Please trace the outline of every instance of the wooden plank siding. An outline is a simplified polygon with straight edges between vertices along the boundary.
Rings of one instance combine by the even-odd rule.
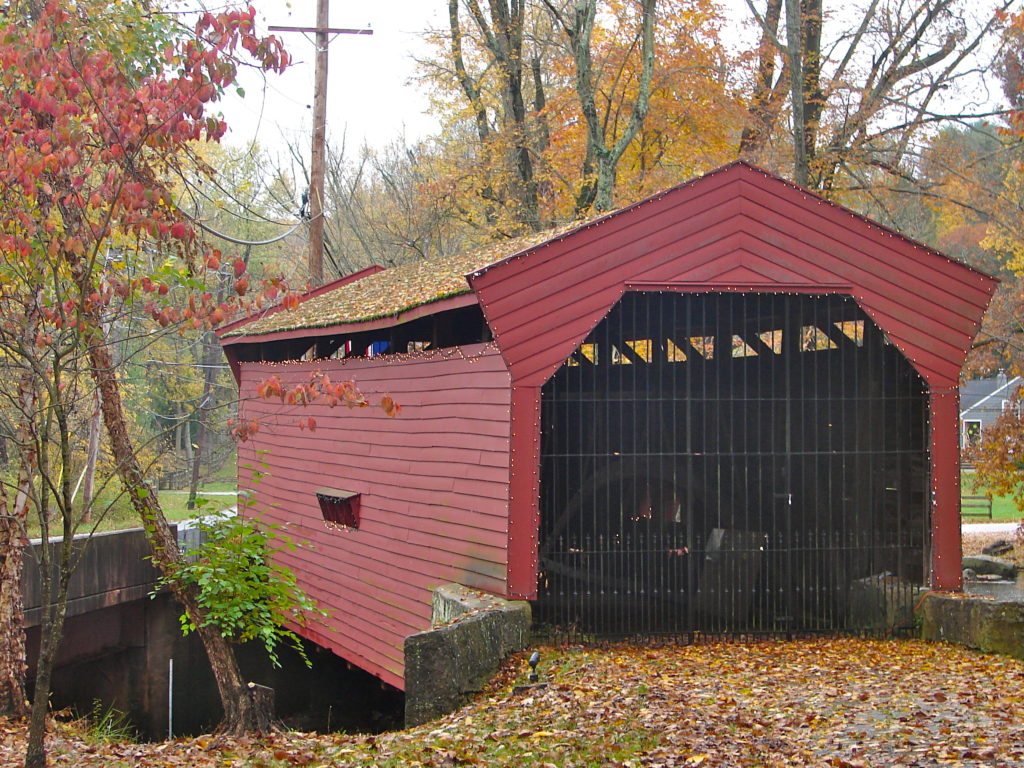
[[[300,585],[331,613],[323,624],[299,630],[303,635],[396,686],[403,688],[405,636],[429,628],[431,588],[452,581],[502,595],[506,593],[511,389],[508,369],[494,343],[418,354],[280,364],[241,363],[242,417],[259,419],[260,430],[239,448],[240,486],[256,493],[258,513],[269,521],[287,524],[294,539],[311,542],[312,548],[279,554],[281,560],[295,571]],[[388,393],[401,405],[401,413],[393,420],[376,407],[353,409],[315,405],[303,408],[255,397],[258,384],[276,374],[286,387],[303,383],[314,371],[324,371],[333,381],[354,380],[373,404]],[[324,486],[362,493],[359,529],[330,528],[324,523],[314,489]],[[267,476],[255,483],[246,467],[261,465]],[[315,432],[299,428],[299,419],[316,418]]]
[[[931,385],[947,386],[957,380],[966,352],[995,286],[990,277],[875,225],[863,218],[739,162],[653,199],[616,213],[553,242],[480,271],[469,278],[518,384],[536,386],[543,384],[617,300],[629,283],[698,284],[701,289],[735,290],[738,286],[728,272],[713,276],[715,262],[728,257],[738,266],[765,274],[767,265],[804,276],[807,292],[827,286],[845,286]],[[774,281],[761,280],[769,291]]]
[[[511,597],[533,598],[536,594],[538,496],[535,483],[538,462],[539,390],[627,290],[722,291],[776,291],[813,294],[850,294],[922,376],[932,392],[944,392],[956,385],[968,349],[995,289],[995,279],[740,161],[475,272],[468,277],[513,377],[512,487],[510,504],[508,588]],[[940,486],[949,485],[944,466],[934,468]],[[948,510],[933,509],[933,519],[946,519]]]

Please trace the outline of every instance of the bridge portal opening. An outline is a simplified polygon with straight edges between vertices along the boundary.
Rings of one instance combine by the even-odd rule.
[[[736,293],[629,292],[615,306],[542,389],[540,568],[536,620],[567,631],[608,635],[889,630],[910,620],[905,609],[927,573],[929,541],[928,401],[925,382],[849,296]]]

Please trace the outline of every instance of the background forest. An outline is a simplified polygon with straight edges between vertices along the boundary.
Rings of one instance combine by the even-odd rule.
[[[418,60],[416,86],[428,93],[440,127],[436,135],[374,147],[352,147],[330,132],[326,182],[327,280],[373,264],[391,265],[444,255],[601,214],[740,158],[789,178],[952,256],[999,275],[1004,281],[970,360],[970,372],[1018,371],[1022,302],[1024,177],[1021,108],[1024,104],[1024,18],[1014,2],[955,0],[863,0],[837,8],[818,0],[745,0],[727,7],[705,0],[438,0],[447,4],[447,25],[427,33],[427,53]],[[159,485],[193,489],[231,465],[232,440],[226,425],[234,405],[234,385],[212,332],[184,325],[171,309],[154,314],[141,305],[124,306],[109,322],[132,420],[151,476]],[[196,142],[169,182],[181,213],[194,223],[196,235],[224,254],[206,291],[218,300],[234,294],[233,260],[243,261],[254,280],[283,273],[297,287],[309,282],[304,259],[308,198],[308,142],[297,140],[283,151]],[[75,413],[79,485],[86,485],[90,466],[105,459],[97,402]],[[0,409],[0,462],[17,452],[16,422],[10,409]],[[117,3],[99,22],[116,26],[118,14],[162,18],[154,4]],[[109,248],[139,248],[113,239]],[[734,35],[736,23],[746,24],[747,35]],[[1024,433],[1015,422],[1006,434]]]

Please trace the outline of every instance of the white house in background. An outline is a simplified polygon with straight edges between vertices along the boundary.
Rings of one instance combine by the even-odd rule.
[[[1011,406],[1013,396],[1024,383],[1022,376],[1008,377],[1004,372],[992,377],[973,379],[960,386],[960,399],[961,447],[965,447],[976,442],[980,437],[982,430],[992,425],[1003,410]]]

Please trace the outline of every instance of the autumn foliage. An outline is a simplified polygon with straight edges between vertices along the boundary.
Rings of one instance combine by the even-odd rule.
[[[191,588],[172,579],[178,550],[134,444],[118,372],[125,355],[160,328],[207,329],[287,288],[275,280],[254,291],[244,264],[205,247],[194,224],[177,203],[174,183],[193,166],[195,143],[220,140],[227,126],[210,108],[234,79],[241,57],[271,72],[283,69],[290,61],[278,39],[257,35],[253,7],[200,14],[191,30],[177,27],[150,8],[84,2],[4,7],[0,46],[0,330],[6,362],[21,375],[27,401],[46,402],[54,414],[74,407],[72,382],[90,381],[104,424],[114,472],[150,536],[155,562],[170,575],[172,588],[196,626],[203,626],[202,611]],[[64,429],[59,466],[51,460],[53,437],[45,438],[37,456],[21,453],[38,508],[60,508],[66,541],[75,528],[68,486],[73,445]],[[200,631],[220,690],[227,730],[255,728],[253,706],[242,693],[243,681],[224,638],[202,627]],[[45,763],[42,735],[51,668],[62,628],[64,599],[57,592],[43,601],[59,607],[44,621],[27,766]],[[18,526],[4,525],[1,554],[17,553]],[[232,301],[214,287],[230,279]],[[33,431],[33,411],[24,408],[19,415]],[[67,589],[65,571],[57,589]]]
[[[603,766],[662,766],[666,768],[722,768],[810,766],[817,768],[868,768],[872,766],[1011,766],[1024,760],[1019,711],[1024,665],[1018,660],[936,643],[847,639],[714,643],[680,647],[540,648],[542,688],[513,693],[513,684],[526,682],[526,653],[511,659],[496,682],[463,709],[421,727],[382,734],[277,733],[260,738],[226,739],[207,735],[154,744],[89,744],[75,727],[63,726],[54,737],[55,748],[73,765],[113,767],[146,764],[211,768],[227,763],[274,766],[423,766],[504,766],[529,768]],[[0,766],[23,737],[20,730],[0,720]]]
[[[422,64],[423,81],[431,86],[435,110],[442,118],[444,131],[425,197],[450,201],[458,218],[493,235],[507,236],[551,226],[591,214],[601,152],[625,140],[623,155],[615,161],[615,206],[628,203],[733,159],[739,101],[728,80],[728,55],[719,37],[721,19],[713,3],[663,0],[654,5],[654,57],[649,83],[645,83],[641,33],[644,13],[637,2],[603,2],[590,27],[579,29],[575,44],[568,36],[574,8],[556,3],[491,3],[485,7],[473,0],[449,2],[450,28],[431,37],[435,56]],[[579,56],[586,47],[592,65],[582,67],[590,77],[581,94]],[[650,102],[636,134],[630,124],[640,102]],[[603,142],[595,142],[594,132],[601,132]]]
[[[43,302],[40,331],[47,325],[72,328],[114,305],[136,299],[163,328],[182,322],[193,329],[218,324],[239,311],[235,302],[214,301],[212,292],[190,290],[181,307],[173,304],[183,292],[171,290],[184,279],[195,289],[198,274],[220,270],[222,257],[218,251],[203,251],[193,224],[176,205],[172,182],[189,158],[188,143],[219,140],[227,129],[224,121],[207,110],[235,75],[234,50],[242,48],[266,69],[283,70],[289,58],[276,39],[256,36],[254,8],[200,16],[193,37],[177,47],[169,43],[162,54],[164,67],[173,75],[132,80],[113,52],[90,45],[80,20],[54,2],[45,7],[27,46],[23,26],[11,24],[0,38],[0,121],[6,128],[0,135],[0,180],[4,225],[0,234],[0,248],[25,260],[37,254],[69,268],[77,264],[80,294]],[[142,241],[158,253],[180,257],[180,265],[171,267],[163,259],[129,260],[126,254]],[[235,294],[243,297],[251,287],[243,262],[233,262]],[[99,251],[115,247],[120,257],[111,259]],[[281,290],[279,280],[266,287]],[[91,268],[103,258],[102,268]]]

